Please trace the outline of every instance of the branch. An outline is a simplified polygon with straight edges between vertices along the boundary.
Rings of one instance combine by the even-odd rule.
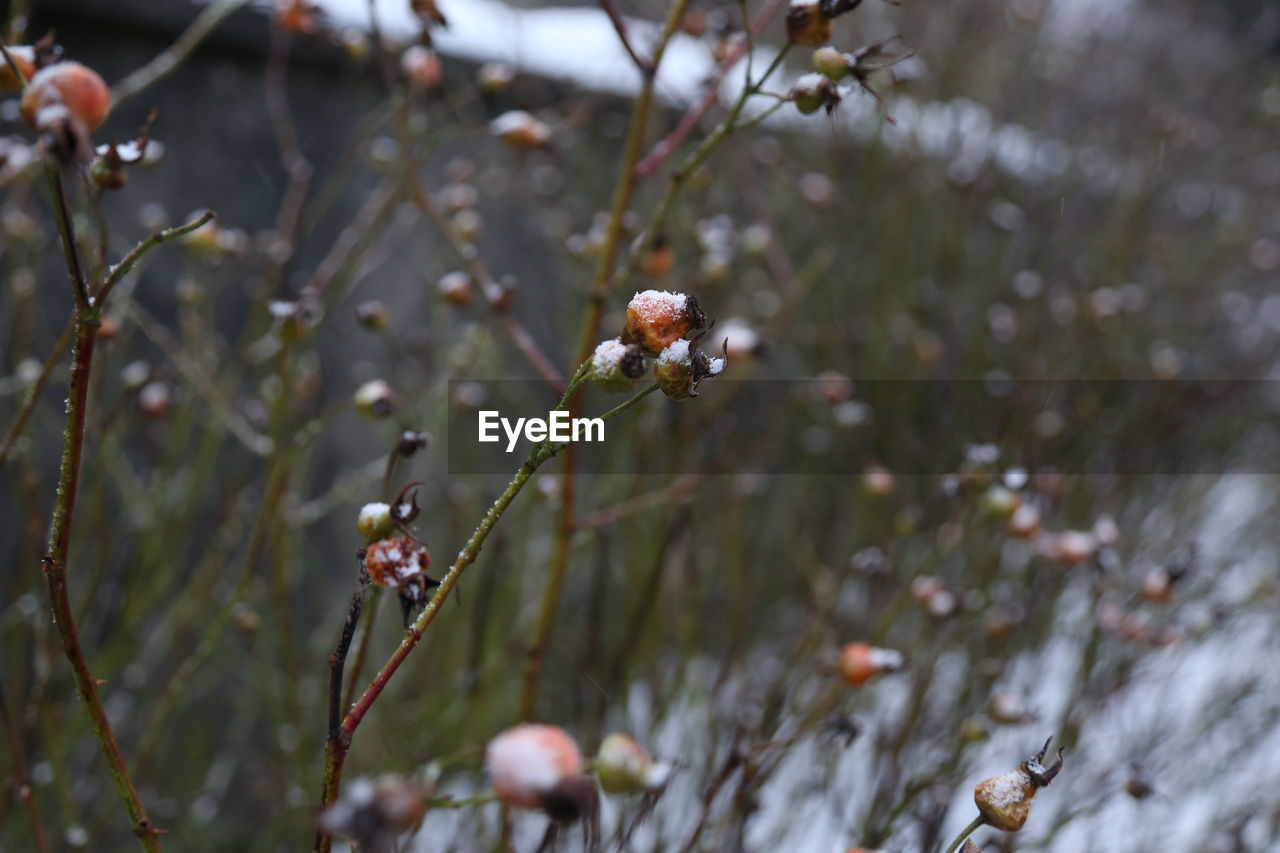
[[[619,12],[613,0],[598,0],[599,4],[610,20],[624,48],[644,78],[652,78],[656,72],[656,64],[647,61],[640,57],[633,47],[627,34],[625,21]]]
[[[249,0],[220,0],[207,6],[178,38],[175,42],[145,65],[131,73],[113,87],[111,94],[111,112],[122,103],[165,77],[187,58],[213,31],[230,14],[246,4]]]
[[[752,41],[745,40],[732,47],[721,64],[718,74],[707,83],[707,93],[702,100],[688,110],[673,132],[657,143],[651,150],[636,166],[636,178],[645,178],[652,174],[682,145],[710,108],[718,99],[719,86],[728,73],[752,46]],[[784,4],[784,0],[770,0],[769,4],[761,10],[750,30],[757,38]]]
[[[213,220],[216,213],[207,211],[199,217],[185,224],[154,233],[138,244],[115,265],[110,268],[104,281],[96,296],[97,304],[101,306],[116,285],[144,255],[165,241],[188,234]]]
[[[3,470],[6,459],[26,425],[55,367],[70,344],[75,327],[75,318],[74,313],[69,319],[63,331],[42,366],[41,371],[27,391],[16,418],[0,444],[0,470]]]

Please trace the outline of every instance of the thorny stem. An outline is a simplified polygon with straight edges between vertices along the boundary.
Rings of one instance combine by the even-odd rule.
[[[326,753],[320,805],[322,809],[337,799],[340,790],[342,769],[354,734],[368,712],[407,657],[421,642],[424,634],[459,581],[462,574],[475,560],[493,528],[532,476],[542,464],[556,456],[564,447],[545,443],[533,448],[504,490],[493,503],[451,565],[422,611],[406,631],[406,636],[343,719],[331,750],[326,748]],[[574,373],[556,408],[562,411],[586,380],[589,363],[584,361]],[[606,420],[626,410],[657,387],[652,385],[601,417]],[[327,833],[318,832],[313,850],[317,853],[326,853],[331,849],[332,839]]]
[[[972,833],[985,824],[985,819],[980,813],[970,824],[966,826],[956,838],[950,844],[945,853],[954,853],[961,845]]]
[[[684,16],[690,0],[678,0],[671,7],[655,46],[650,64],[655,72],[645,78],[633,107],[606,234],[583,321],[575,361],[582,364],[591,354],[604,312],[606,299],[622,240],[624,223],[637,183],[635,167],[642,153],[655,87],[656,73],[668,45]],[[542,658],[553,627],[555,613],[567,571],[574,532],[574,516],[576,488],[576,451],[570,445],[563,465],[561,501],[556,520],[554,545],[543,592],[539,619],[528,647],[518,717],[522,721],[532,718],[542,667]],[[580,402],[571,397],[568,402],[570,417],[580,414]]]
[[[42,560],[53,616],[61,644],[70,663],[79,694],[117,790],[132,821],[134,832],[145,851],[160,851],[158,832],[146,813],[98,693],[99,682],[93,676],[79,641],[66,577],[73,517],[80,473],[94,349],[103,300],[93,301],[83,275],[60,176],[55,167],[47,166],[46,171],[54,201],[55,212],[70,277],[74,283],[77,303],[63,450],[56,501],[50,529],[48,549]],[[107,276],[98,294],[104,299],[114,284],[145,253],[168,238],[191,228],[185,226],[156,234],[136,246]]]

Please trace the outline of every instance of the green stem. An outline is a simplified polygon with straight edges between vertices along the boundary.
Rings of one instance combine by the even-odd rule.
[[[980,813],[970,824],[966,826],[956,838],[950,844],[945,853],[955,853],[961,845],[972,833],[985,824],[985,819]]]

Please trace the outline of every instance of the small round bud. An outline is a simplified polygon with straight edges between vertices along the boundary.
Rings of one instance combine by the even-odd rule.
[[[471,279],[467,273],[460,271],[453,271],[441,277],[437,283],[437,290],[446,301],[452,305],[462,307],[469,305],[473,297],[473,289]]]
[[[382,418],[389,416],[398,408],[398,400],[386,382],[380,379],[367,382],[358,389],[353,398],[356,409],[362,414],[369,417]]]
[[[372,331],[382,331],[389,325],[389,313],[387,307],[379,300],[369,300],[356,305],[356,317],[361,326]]]
[[[655,761],[641,745],[628,735],[615,733],[607,736],[601,744],[595,763],[596,773],[602,788],[609,794],[629,794],[645,790],[656,791],[665,786],[673,770],[670,764]]]
[[[849,74],[851,69],[851,57],[832,47],[824,46],[815,51],[812,56],[812,65],[814,70],[833,81],[838,81]]]
[[[635,294],[628,305],[624,331],[621,337],[622,343],[637,344],[643,353],[650,356],[657,356],[674,343],[689,334],[699,332],[706,328],[707,319],[695,298],[687,294],[653,290],[647,290]]]
[[[872,677],[883,673],[894,672],[902,668],[904,661],[902,654],[896,650],[877,648],[861,642],[853,642],[844,646],[840,654],[839,667],[841,676],[850,684],[856,687],[864,686]]]
[[[646,366],[644,357],[636,345],[623,344],[620,339],[616,338],[601,342],[592,355],[588,376],[602,390],[608,393],[624,393],[635,385],[637,379],[645,373]]]
[[[490,133],[498,137],[515,150],[530,150],[547,146],[551,140],[551,128],[527,112],[518,110],[508,112],[494,119],[489,126]]]
[[[443,80],[443,67],[435,52],[421,45],[413,45],[402,53],[400,62],[401,68],[411,87],[422,92],[437,88]]]
[[[402,432],[397,444],[397,452],[404,457],[409,457],[427,446],[429,439],[426,433],[409,430]]]
[[[509,88],[515,77],[515,71],[511,66],[504,63],[494,62],[482,64],[477,72],[477,83],[482,92],[489,94],[499,93]]]
[[[1016,492],[1001,485],[993,485],[983,494],[982,503],[983,510],[993,516],[1009,519],[1021,504],[1021,498]]]
[[[158,381],[151,381],[142,387],[138,395],[138,406],[142,414],[149,419],[158,420],[167,416],[172,406],[172,395],[169,387],[166,383]]]
[[[1021,503],[1011,514],[1006,525],[1006,530],[1010,536],[1017,538],[1028,539],[1032,538],[1039,532],[1041,524],[1041,514],[1034,504]]]
[[[829,113],[839,104],[841,99],[838,89],[831,79],[821,74],[811,73],[800,77],[792,88],[791,96],[798,111],[807,116],[825,107]]]
[[[21,112],[28,124],[38,131],[48,131],[50,122],[58,115],[68,118],[90,132],[95,130],[103,123],[110,109],[110,92],[102,77],[96,72],[80,63],[64,61],[43,68],[32,76],[21,100]],[[65,113],[60,113],[57,108],[65,109]]]
[[[391,508],[389,504],[380,502],[365,504],[359,512],[357,520],[357,530],[369,543],[385,538],[395,531],[395,525],[391,513]]]
[[[1068,530],[1056,535],[1054,545],[1054,558],[1068,566],[1078,565],[1092,558],[1097,549],[1097,540],[1091,532]]]
[[[822,12],[818,2],[805,2],[805,0],[794,0],[786,16],[786,23],[789,40],[794,44],[813,47],[817,47],[830,43],[832,36],[832,20]]]

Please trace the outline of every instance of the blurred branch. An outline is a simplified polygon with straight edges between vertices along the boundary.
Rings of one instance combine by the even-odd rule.
[[[652,62],[654,73],[646,78],[633,106],[612,203],[608,227],[583,318],[575,362],[584,363],[592,353],[604,313],[608,288],[620,249],[626,218],[636,187],[635,166],[643,148],[653,101],[657,72],[669,43],[684,17],[691,0],[678,0],[671,7],[653,51]],[[557,514],[554,546],[543,592],[540,614],[527,650],[518,720],[526,721],[532,717],[542,668],[542,658],[551,634],[568,566],[574,530],[576,451],[571,445],[565,457],[562,479],[561,503]],[[581,412],[580,401],[570,397],[567,402],[571,418]]]
[[[193,53],[196,48],[205,40],[222,21],[239,8],[247,4],[248,0],[218,0],[205,8],[171,46],[155,57],[145,65],[131,73],[113,87],[111,94],[111,111],[115,110],[119,105],[165,77]]]
[[[565,445],[554,445],[547,441],[533,448],[504,490],[490,507],[440,582],[431,598],[406,632],[406,636],[344,718],[337,737],[332,740],[333,748],[326,756],[320,807],[324,808],[338,797],[343,768],[353,735],[368,712],[410,653],[420,644],[424,634],[459,581],[462,574],[475,560],[494,527],[539,467],[560,453]],[[574,373],[555,411],[563,411],[587,378],[589,362],[584,362]],[[646,388],[600,417],[607,421],[625,411],[657,388],[656,384]],[[318,853],[327,853],[331,848],[331,838],[325,833],[318,833],[314,850]]]
[[[211,222],[215,217],[214,211],[206,211],[204,214],[185,224],[154,233],[139,243],[116,264],[109,269],[102,285],[95,296],[96,302],[100,308],[112,290],[123,276],[127,274],[142,257],[161,243],[190,233]]]
[[[710,108],[718,101],[720,84],[745,53],[753,49],[754,39],[745,39],[732,47],[721,64],[719,74],[707,83],[707,92],[703,99],[688,110],[672,133],[657,143],[635,167],[636,178],[645,178],[652,174],[682,145]],[[785,3],[785,0],[771,0],[757,16],[748,32],[758,37]]]
[[[684,501],[698,488],[704,478],[702,474],[690,474],[678,478],[666,486],[634,497],[610,507],[605,508],[575,521],[574,526],[575,531],[584,531],[613,524],[622,519],[645,510]]]
[[[38,375],[27,390],[18,413],[0,445],[0,470],[3,470],[7,457],[27,423],[54,369],[69,345],[75,328],[75,318],[74,313],[68,320],[61,334],[44,362]]]
[[[0,689],[0,725],[3,729],[13,762],[13,782],[19,798],[22,802],[31,828],[32,840],[38,853],[45,853],[49,849],[45,834],[35,802],[33,790],[24,753],[24,744],[22,734],[18,730],[9,714],[5,694]]]
[[[650,78],[655,74],[656,64],[647,61],[640,57],[632,45],[627,33],[626,23],[616,6],[613,0],[598,0],[599,4],[608,17],[616,32],[622,45],[644,78]]]

